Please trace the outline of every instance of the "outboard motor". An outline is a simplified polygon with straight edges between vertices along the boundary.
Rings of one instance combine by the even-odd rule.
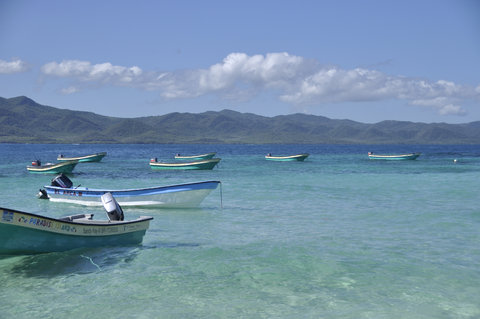
[[[156,158],[151,158],[150,161],[152,163],[156,163],[157,162],[157,158],[155,157]]]
[[[120,206],[114,198],[112,194],[109,192],[105,193],[101,197],[102,202],[107,214],[110,221],[122,221],[124,220],[124,216],[122,208]]]
[[[52,179],[51,184],[51,186],[55,186],[63,188],[71,188],[73,184],[73,183],[67,176],[62,173]]]
[[[37,194],[37,198],[40,199],[49,199],[48,195],[47,194],[46,190],[42,189],[39,189],[39,193]]]

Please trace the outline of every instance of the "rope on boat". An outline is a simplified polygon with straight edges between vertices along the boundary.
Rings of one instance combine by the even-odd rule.
[[[221,209],[223,209],[223,195],[222,184],[220,181],[220,193],[221,205]]]
[[[92,259],[93,258],[83,255],[80,256],[89,260],[89,261],[101,271],[102,270],[100,266],[95,263]]]

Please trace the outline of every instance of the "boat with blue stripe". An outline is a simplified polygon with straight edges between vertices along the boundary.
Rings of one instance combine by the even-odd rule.
[[[162,186],[143,188],[117,190],[111,189],[100,189],[81,187],[72,187],[73,183],[64,175],[60,175],[52,180],[52,185],[45,186],[39,195],[42,198],[47,198],[53,202],[63,202],[88,206],[100,206],[101,202],[100,197],[106,193],[111,193],[121,206],[136,206],[170,208],[187,208],[198,207],[203,200],[214,190],[218,187],[221,181],[205,181],[166,186]]]

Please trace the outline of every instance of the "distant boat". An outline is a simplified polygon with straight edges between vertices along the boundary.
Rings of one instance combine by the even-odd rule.
[[[32,161],[32,165],[28,166],[27,165],[27,170],[33,173],[53,173],[57,174],[62,173],[71,173],[75,167],[78,163],[78,161],[68,161],[57,163],[48,163],[44,165],[43,166],[40,160]]]
[[[154,170],[176,169],[185,170],[211,170],[220,162],[221,158],[216,158],[194,161],[188,162],[168,163],[162,162],[158,162],[156,158],[155,158],[150,161],[150,167]]]
[[[210,159],[212,158],[217,154],[214,152],[210,153],[209,153],[198,155],[193,155],[187,156],[179,154],[177,154],[175,155],[175,159],[186,160],[197,160]]]
[[[295,155],[283,156],[272,156],[270,153],[264,157],[268,160],[279,161],[303,161],[310,155],[307,153],[299,154]]]
[[[1,217],[0,221],[0,255],[9,255],[30,254],[65,251],[79,248],[141,244],[152,217],[143,216],[129,221],[123,220],[123,211],[110,194],[106,194],[103,199],[104,204],[109,220],[93,221],[93,214],[83,214],[68,216],[61,218],[53,218],[6,208],[0,208]]]
[[[185,208],[196,207],[221,183],[218,181],[207,181],[175,185],[144,188],[118,190],[104,189],[93,189],[82,187],[72,187],[74,183],[66,176],[62,174],[52,179],[51,185],[44,186],[44,190],[40,190],[40,194],[41,198],[47,198],[53,202],[64,202],[89,206],[101,206],[101,196],[106,193],[111,193],[121,206],[150,206],[168,208]]]
[[[70,161],[74,160],[80,162],[98,162],[102,160],[107,154],[106,152],[101,152],[99,153],[76,157],[65,157],[64,155],[60,154],[57,158],[58,161]]]
[[[419,157],[421,153],[398,154],[396,155],[383,155],[375,154],[371,152],[368,152],[368,157],[373,160],[414,160],[418,157]]]

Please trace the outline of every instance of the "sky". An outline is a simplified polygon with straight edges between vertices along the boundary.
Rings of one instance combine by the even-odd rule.
[[[348,119],[365,123],[393,120],[433,123],[467,123],[480,120],[480,0],[362,0],[273,1],[183,0],[169,1],[27,0],[0,0],[0,97],[26,96],[44,105],[125,118],[162,115],[174,112],[197,113],[227,109],[270,117],[298,113],[318,115],[334,119]]]

